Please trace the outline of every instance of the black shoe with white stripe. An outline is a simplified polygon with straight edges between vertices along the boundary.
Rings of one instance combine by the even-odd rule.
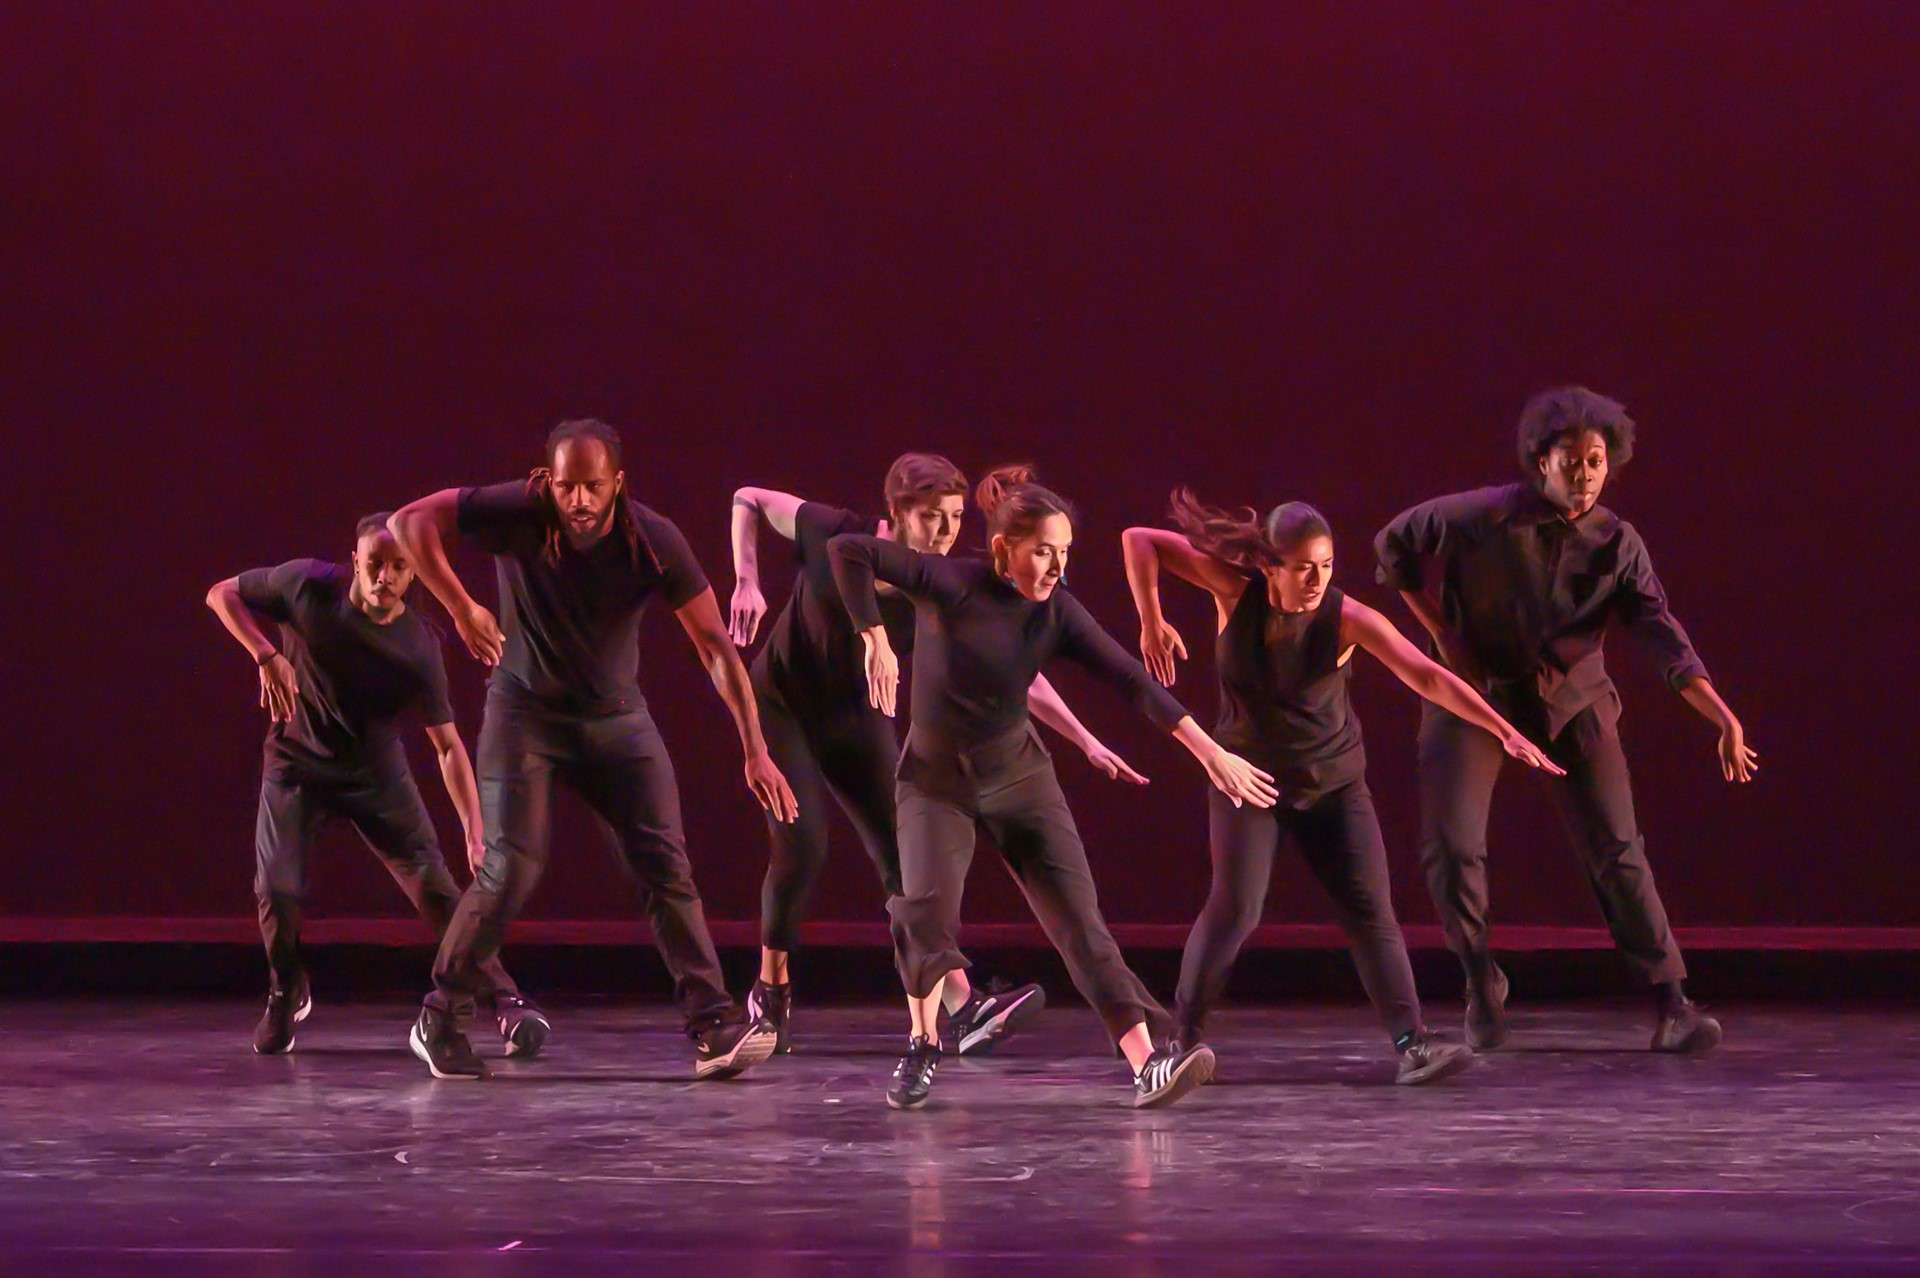
[[[773,1053],[777,1040],[777,1031],[763,1019],[742,1019],[723,1023],[692,1033],[696,1046],[695,1077],[701,1080],[731,1078],[768,1059]]]
[[[1215,1070],[1215,1055],[1204,1043],[1186,1047],[1175,1041],[1154,1052],[1135,1076],[1133,1106],[1137,1108],[1166,1106],[1210,1080]]]
[[[889,1107],[898,1110],[916,1109],[923,1105],[929,1096],[935,1072],[943,1055],[940,1045],[923,1035],[911,1038],[907,1054],[901,1058],[892,1076],[886,1096]]]
[[[791,1008],[791,984],[774,984],[757,979],[749,992],[746,1002],[747,1017],[751,1020],[764,1020],[774,1027],[777,1036],[774,1054],[788,1054],[792,1051],[788,1025]]]
[[[494,1000],[494,1012],[507,1057],[529,1059],[538,1054],[551,1032],[551,1023],[543,1011],[521,994],[498,994]]]
[[[312,1003],[309,984],[303,974],[290,990],[276,986],[270,990],[266,1008],[253,1034],[252,1045],[256,1054],[282,1054],[292,1051],[295,1039],[294,1027],[311,1013]]]
[[[426,1064],[434,1077],[440,1079],[478,1079],[486,1077],[486,1067],[452,1014],[430,1006],[424,1006],[409,1032],[409,1045],[414,1055]]]
[[[976,990],[970,999],[950,1016],[944,1040],[955,1054],[963,1057],[987,1055],[1043,1009],[1046,1001],[1044,991],[1038,984],[1026,984],[1013,989],[983,993]]]

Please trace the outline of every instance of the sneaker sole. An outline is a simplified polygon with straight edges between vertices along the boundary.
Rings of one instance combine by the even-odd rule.
[[[748,1032],[726,1056],[696,1062],[695,1075],[697,1080],[731,1078],[768,1059],[773,1053],[778,1040],[777,1031],[764,1027]]]
[[[999,1044],[1027,1023],[1045,1007],[1045,993],[1043,989],[1036,989],[1030,994],[1020,999],[959,1040],[956,1047],[956,1054],[962,1056],[983,1056],[991,1054]]]
[[[917,1098],[904,1100],[897,1099],[890,1091],[885,1097],[889,1108],[898,1111],[907,1111],[916,1110],[924,1107],[930,1096],[930,1092]]]
[[[1216,1061],[1211,1049],[1202,1048],[1189,1057],[1176,1071],[1165,1086],[1158,1092],[1145,1097],[1135,1097],[1133,1108],[1153,1108],[1170,1106],[1182,1097],[1211,1080],[1216,1069]]]
[[[1436,1082],[1463,1072],[1474,1064],[1475,1058],[1471,1051],[1463,1051],[1449,1056],[1423,1069],[1395,1077],[1396,1085],[1413,1086]]]
[[[296,1025],[307,1019],[312,1010],[313,1003],[310,994],[294,1012],[293,1021]],[[281,1048],[271,1051],[266,1051],[255,1045],[253,1050],[259,1055],[282,1055],[291,1053],[296,1041],[296,1037],[290,1036],[288,1042]]]
[[[513,1032],[505,1038],[505,1053],[508,1058],[531,1059],[539,1054],[551,1031],[551,1024],[542,1014],[527,1011],[515,1026]]]
[[[484,1077],[484,1074],[465,1074],[445,1073],[435,1066],[427,1049],[416,1022],[409,1032],[408,1041],[412,1053],[428,1067],[434,1078],[445,1080],[477,1080]]]

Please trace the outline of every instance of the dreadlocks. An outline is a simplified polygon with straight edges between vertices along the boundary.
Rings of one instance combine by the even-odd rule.
[[[613,427],[597,419],[574,419],[561,422],[548,435],[545,446],[546,464],[532,471],[528,481],[528,493],[541,502],[547,526],[543,544],[543,556],[550,565],[558,565],[563,545],[563,522],[552,494],[552,466],[560,444],[583,440],[598,441],[606,450],[611,467],[617,473],[622,470],[622,446],[619,434]],[[660,566],[650,546],[645,545],[625,495],[620,494],[615,497],[613,521],[628,547],[631,565],[638,569],[644,556],[657,570]]]

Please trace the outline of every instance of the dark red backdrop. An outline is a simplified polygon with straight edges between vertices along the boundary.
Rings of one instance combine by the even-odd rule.
[[[725,592],[727,493],[745,481],[870,506],[885,462],[905,447],[945,450],[969,467],[1029,456],[1085,508],[1074,589],[1131,641],[1115,533],[1156,515],[1177,480],[1225,501],[1315,500],[1341,531],[1342,584],[1378,603],[1366,543],[1381,521],[1412,500],[1509,475],[1511,421],[1528,391],[1577,378],[1627,400],[1645,436],[1612,501],[1645,532],[1682,616],[1767,761],[1762,783],[1735,793],[1717,779],[1710,732],[1616,645],[1646,826],[1674,915],[1686,923],[1920,924],[1920,882],[1910,830],[1913,556],[1897,524],[1914,450],[1920,79],[1911,6],[1663,6],[871,6],[13,6],[0,19],[1,374],[10,443],[4,671],[6,852],[0,916],[246,916],[258,733],[252,671],[199,602],[207,583],[245,566],[343,551],[355,516],[440,486],[519,474],[555,418],[597,412],[626,428],[639,493],[680,522]],[[1061,756],[1115,920],[1184,922],[1205,892],[1201,780],[1179,749],[1070,676],[1091,721],[1156,780],[1147,793],[1123,792]],[[701,882],[716,918],[750,917],[765,847],[722,712],[669,621],[648,638],[649,689],[680,764]],[[1591,904],[1542,802],[1515,778],[1498,815],[1496,901],[1507,921],[1591,923]],[[1373,666],[1358,683],[1404,913],[1430,918],[1412,855],[1411,698]],[[536,917],[630,917],[613,871],[570,817]],[[344,837],[316,875],[324,913],[397,915],[397,894]],[[819,916],[873,921],[880,898],[844,838]],[[1322,918],[1311,885],[1291,866],[1279,878],[1274,918]],[[972,918],[1023,917],[999,873],[978,875]],[[463,727],[477,727],[479,676],[452,656]],[[1198,662],[1185,689],[1210,714],[1209,667]],[[1206,610],[1183,597],[1175,617],[1203,641]]]

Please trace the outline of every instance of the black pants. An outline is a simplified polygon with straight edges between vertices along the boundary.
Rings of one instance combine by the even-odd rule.
[[[1031,725],[965,753],[911,735],[900,765],[897,798],[902,891],[889,902],[897,965],[909,996],[924,999],[946,973],[968,966],[957,945],[963,890],[978,831],[995,843],[1052,944],[1065,961],[1073,981],[1116,1039],[1139,1022],[1163,1031],[1170,1019],[1126,964],[1102,916],[1084,848],[1045,749]]]
[[[1188,939],[1183,956],[1176,1006],[1176,1032],[1184,1043],[1200,1039],[1241,948],[1261,919],[1273,861],[1282,836],[1290,833],[1332,902],[1336,919],[1347,935],[1361,982],[1390,1036],[1396,1038],[1422,1029],[1420,1008],[1404,939],[1392,906],[1385,848],[1371,796],[1363,780],[1330,792],[1304,809],[1236,807],[1216,789],[1208,797],[1213,887]]]
[[[1656,984],[1685,978],[1685,967],[1654,882],[1635,817],[1629,773],[1617,731],[1618,697],[1612,695],[1571,720],[1545,751],[1569,775],[1546,780],[1619,951],[1643,980]],[[1496,738],[1432,704],[1425,707],[1419,741],[1419,767],[1422,804],[1421,861],[1450,948],[1472,972],[1488,962],[1487,828],[1492,795],[1506,755]],[[1499,706],[1513,724],[1537,742],[1544,737],[1543,712],[1536,706]]]
[[[799,805],[798,820],[785,824],[767,815],[772,857],[762,887],[762,943],[771,950],[792,951],[798,947],[798,928],[827,855],[828,823],[824,800],[829,791],[850,820],[889,898],[901,892],[900,855],[896,836],[895,775],[900,750],[891,723],[875,714],[849,713],[826,715],[796,713],[776,691],[756,685],[761,725],[772,759],[791,785]]]
[[[346,819],[387,868],[439,941],[448,929],[460,894],[440,851],[436,833],[410,772],[372,770],[345,777],[310,775],[285,769],[269,771],[262,781],[256,825],[256,898],[260,925],[274,987],[289,990],[298,982],[303,968],[299,945],[300,920],[308,888],[307,862],[314,839],[331,818]],[[479,973],[478,992],[484,996],[518,991],[495,955]]]
[[[485,824],[486,854],[481,870],[460,902],[436,961],[430,1005],[465,1016],[482,984],[481,969],[498,951],[507,925],[529,896],[547,861],[551,788],[556,779],[579,794],[607,827],[622,865],[634,879],[657,946],[674,980],[675,1001],[693,1033],[730,1018],[734,1013],[692,876],[682,827],[680,801],[672,765],[657,728],[645,710],[594,716],[560,713],[496,691],[490,694],[479,744],[478,775]]]

